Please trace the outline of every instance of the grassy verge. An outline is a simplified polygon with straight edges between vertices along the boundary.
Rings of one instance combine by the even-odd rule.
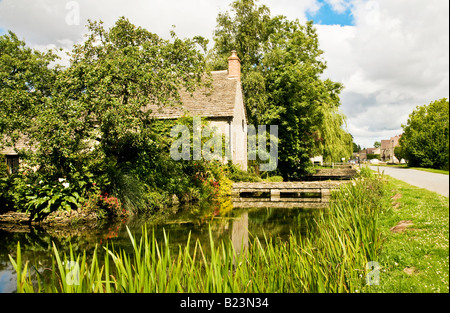
[[[448,175],[449,175],[449,171],[447,170],[434,169],[428,168],[413,167],[409,167],[407,168],[412,169],[424,171],[428,172],[441,174]]]
[[[448,198],[433,192],[410,185],[390,177],[389,186],[393,195],[392,202],[393,206],[390,211],[380,216],[379,227],[384,239],[382,249],[378,261],[381,267],[379,285],[373,285],[366,289],[369,292],[398,292],[414,293],[449,292],[449,207]]]
[[[448,170],[434,169],[430,168],[414,167],[408,167],[408,165],[404,164],[391,165],[377,164],[369,164],[372,166],[379,166],[390,167],[401,168],[419,170],[434,173],[444,174],[445,175],[449,175],[449,171]]]

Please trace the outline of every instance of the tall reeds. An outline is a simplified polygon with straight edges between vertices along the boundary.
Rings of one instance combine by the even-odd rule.
[[[293,232],[287,241],[265,238],[254,238],[250,241],[247,249],[235,250],[231,241],[214,242],[210,232],[209,253],[205,253],[205,249],[199,241],[191,242],[190,235],[184,246],[179,245],[176,253],[169,246],[169,235],[164,232],[164,239],[161,243],[156,240],[154,232],[149,232],[145,226],[139,240],[128,230],[133,251],[129,253],[106,246],[101,263],[96,249],[88,264],[85,254],[74,256],[71,248],[69,254],[62,256],[54,245],[54,253],[55,262],[50,281],[39,278],[33,283],[30,277],[31,273],[27,261],[23,267],[18,243],[16,259],[10,256],[11,261],[17,272],[17,292],[124,292],[128,293],[143,292],[212,292],[236,293],[255,292],[355,292],[365,288],[365,266],[370,261],[376,261],[382,242],[377,226],[378,215],[384,206],[384,189],[382,179],[373,177],[366,177],[344,185],[332,195],[330,206],[314,220],[313,230],[305,235],[300,235]],[[75,269],[67,264],[78,265]]]

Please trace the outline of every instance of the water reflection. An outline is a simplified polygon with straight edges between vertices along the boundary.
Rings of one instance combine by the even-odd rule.
[[[53,242],[61,253],[67,253],[70,244],[75,254],[82,254],[85,250],[88,257],[92,254],[96,245],[107,245],[117,250],[122,249],[132,253],[132,248],[126,225],[138,240],[145,224],[161,244],[164,240],[163,230],[168,236],[171,247],[177,251],[179,246],[184,246],[190,233],[192,246],[199,239],[205,252],[209,253],[209,236],[210,230],[215,243],[219,244],[223,241],[231,240],[236,252],[246,251],[253,238],[257,237],[264,243],[264,236],[269,239],[286,240],[291,233],[305,232],[308,223],[317,213],[317,209],[284,209],[273,208],[269,209],[235,209],[222,216],[195,214],[191,212],[182,212],[164,221],[155,222],[154,220],[140,216],[134,216],[129,219],[85,229],[78,227],[59,229],[25,228],[15,232],[0,230],[0,292],[14,292],[16,288],[16,276],[7,254],[16,255],[17,242],[20,242],[23,261],[27,260],[36,267],[40,273],[49,272],[52,267],[51,258],[53,252],[52,248]],[[104,252],[102,248],[97,250],[100,255]]]
[[[239,218],[233,221],[232,225],[232,229],[231,240],[234,248],[236,252],[240,253],[246,251],[248,247],[248,212],[244,212]]]

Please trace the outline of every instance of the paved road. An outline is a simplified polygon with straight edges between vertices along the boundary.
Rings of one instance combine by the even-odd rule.
[[[401,180],[407,183],[418,187],[427,189],[436,192],[445,196],[449,198],[449,175],[434,173],[411,169],[401,168],[369,166],[372,170],[378,171],[378,167],[380,171],[384,171],[385,174],[397,179]]]

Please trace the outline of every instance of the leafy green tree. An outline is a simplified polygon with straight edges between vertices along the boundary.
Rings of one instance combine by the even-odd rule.
[[[271,17],[269,9],[265,5],[260,6],[253,0],[236,0],[231,5],[232,14],[227,12],[219,14],[214,38],[215,44],[213,51],[210,55],[212,67],[216,69],[225,68],[227,58],[231,50],[236,50],[241,60],[242,82],[248,119],[251,124],[275,124],[279,126],[279,170],[285,178],[296,179],[308,174],[312,169],[310,157],[322,154],[326,160],[339,160],[343,157],[350,157],[352,150],[351,136],[343,129],[345,117],[339,110],[340,103],[339,94],[342,88],[341,84],[321,79],[321,75],[327,66],[321,57],[323,52],[319,49],[318,38],[312,22],[302,25],[297,21],[290,21],[282,16]]]
[[[402,125],[404,132],[399,141],[405,156],[410,166],[416,166],[448,170],[449,166],[449,104],[448,99],[444,98],[432,102],[428,105],[419,106],[410,114],[406,125]]]
[[[377,141],[375,141],[373,145],[375,149],[376,148],[379,148],[381,146],[381,142]]]
[[[27,164],[37,170],[21,177],[21,186],[24,180],[39,189],[38,181],[43,180],[42,186],[51,186],[60,179],[66,179],[71,191],[81,195],[95,184],[105,191],[121,196],[121,200],[133,207],[144,205],[139,199],[145,199],[151,184],[149,177],[135,170],[144,164],[155,169],[155,175],[168,158],[168,153],[161,152],[164,143],[155,131],[150,113],[146,108],[149,103],[163,106],[180,104],[179,92],[182,88],[190,92],[202,84],[205,70],[204,54],[200,49],[205,50],[206,41],[202,37],[180,40],[173,32],[171,40],[165,40],[150,32],[134,25],[124,18],[120,18],[111,29],[105,29],[101,22],[89,22],[87,39],[84,43],[75,46],[71,54],[71,62],[69,68],[51,67],[50,62],[56,59],[53,54],[41,54],[28,48],[13,33],[1,37],[1,80],[0,135],[10,141],[26,136],[34,149],[29,149],[23,156]],[[40,202],[34,206],[38,214],[44,206],[47,213],[55,207]],[[172,173],[176,171],[173,163],[166,162]],[[48,201],[56,203],[51,196]],[[36,190],[36,194],[43,190]]]
[[[108,191],[117,194],[127,206],[139,211],[145,204],[146,188],[164,188],[161,179],[155,178],[169,172],[172,177],[176,177],[173,172],[177,166],[170,161],[163,142],[154,129],[150,111],[145,108],[151,103],[163,106],[180,104],[179,91],[182,87],[190,93],[201,84],[205,68],[204,55],[198,50],[199,45],[204,49],[205,41],[200,38],[181,40],[172,33],[172,40],[165,40],[142,28],[134,26],[126,18],[120,18],[111,29],[105,30],[100,22],[91,22],[88,27],[90,32],[86,41],[73,49],[71,65],[60,81],[61,100],[68,102],[77,114],[77,119],[70,119],[79,127],[71,128],[73,134],[80,134],[80,153],[86,152],[86,145],[95,146],[88,157],[84,153],[82,167],[88,160],[91,172],[103,174],[103,183]],[[150,170],[139,172],[134,169],[146,166]],[[157,187],[150,182],[157,182]]]
[[[217,20],[217,25],[214,34],[214,49],[210,51],[212,60],[211,66],[216,70],[220,70],[227,67],[227,60],[231,50],[235,50],[239,52],[239,56],[241,60],[241,68],[243,72],[247,72],[253,67],[260,64],[262,60],[264,46],[271,32],[271,18],[269,8],[263,5],[258,6],[254,0],[242,0],[240,1],[235,1],[231,4],[232,16],[229,12],[219,13]]]
[[[394,154],[396,158],[400,161],[407,158],[407,154],[406,156],[404,149],[403,150],[402,146],[396,146],[394,149]]]
[[[359,152],[361,149],[360,145],[356,144],[353,140],[352,142],[353,152],[355,153],[359,153]]]
[[[61,84],[64,96],[80,109],[84,118],[84,125],[88,124],[87,132],[91,132],[90,137],[98,142],[100,149],[106,158],[114,158],[118,163],[129,157],[130,145],[148,135],[146,132],[151,121],[150,111],[145,109],[150,102],[162,106],[179,104],[179,91],[182,87],[191,92],[200,83],[204,70],[203,55],[197,50],[197,40],[182,40],[174,37],[172,42],[160,38],[156,35],[132,24],[124,18],[120,18],[113,28],[106,32],[101,23],[89,23],[90,33],[85,43],[75,47],[72,56],[72,64],[65,76],[68,81]],[[98,133],[91,133],[96,124]]]
[[[13,32],[9,31],[8,33],[0,37],[0,142],[0,146],[13,146],[22,136],[27,135],[27,130],[31,128],[35,118],[45,106],[51,93],[51,84],[54,82],[58,67],[50,68],[49,64],[57,58],[52,52],[44,53],[26,47],[25,42],[20,40]]]

